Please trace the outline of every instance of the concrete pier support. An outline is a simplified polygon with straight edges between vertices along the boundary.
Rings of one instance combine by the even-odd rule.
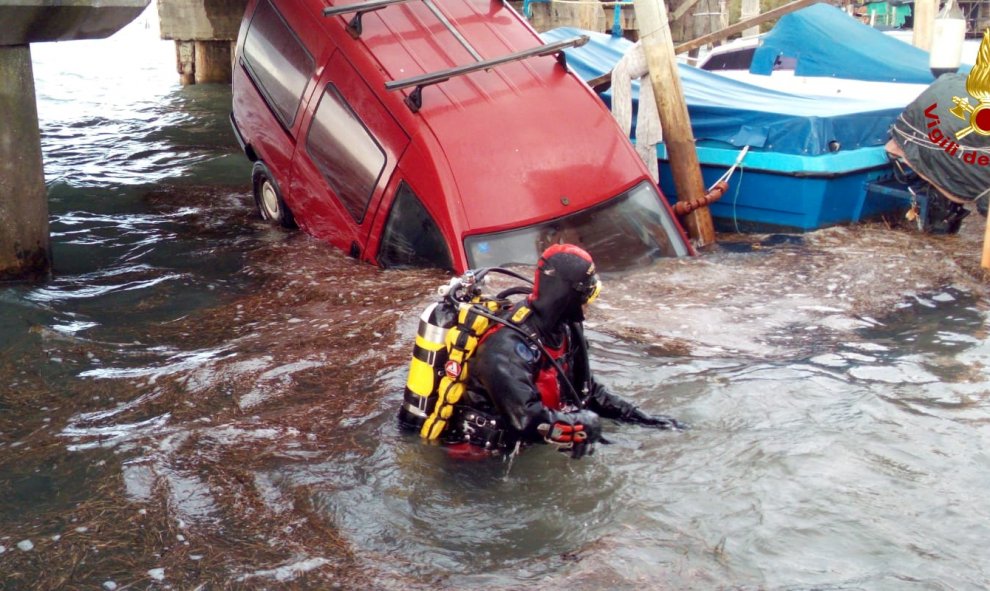
[[[0,109],[5,123],[0,126],[0,281],[19,279],[43,279],[49,276],[51,268],[47,195],[44,182],[43,165],[30,49],[29,45],[0,46]]]
[[[45,279],[51,275],[51,264],[47,195],[44,178],[38,115],[35,94],[30,43],[105,38],[129,23],[143,11],[150,0],[0,0],[0,281]]]
[[[232,74],[233,41],[220,40],[218,41],[175,41],[177,69],[180,76],[180,84],[185,85],[211,83],[230,83]]]
[[[247,0],[157,0],[162,39],[175,40],[177,69],[182,85],[209,83],[227,83],[231,81],[233,49]]]
[[[232,75],[232,65],[233,45],[236,41],[219,40],[217,41],[196,41],[195,46],[195,71],[197,84],[208,83],[230,83]]]

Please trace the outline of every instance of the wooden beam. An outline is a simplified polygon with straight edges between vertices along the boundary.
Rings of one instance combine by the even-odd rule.
[[[761,14],[755,17],[740,21],[721,30],[678,45],[674,47],[674,52],[678,54],[687,52],[726,38],[744,30],[816,3],[821,0],[795,0],[789,3]]]
[[[665,145],[678,200],[685,202],[696,202],[703,199],[706,194],[696,150],[695,142],[679,74],[666,9],[662,0],[633,0],[641,46],[645,55],[663,131]],[[701,207],[686,216],[686,223],[689,234],[701,247],[715,242],[715,234],[710,212],[707,207]],[[641,103],[640,108],[648,106]]]
[[[674,53],[679,54],[718,41],[751,27],[780,16],[818,2],[822,0],[797,0],[749,19],[741,20],[737,23],[719,31],[695,39],[674,47]],[[609,89],[611,70],[586,82],[597,92],[603,92]],[[679,11],[686,6],[685,11],[701,0],[690,0],[677,10]],[[680,16],[675,12],[672,16],[673,21]]]

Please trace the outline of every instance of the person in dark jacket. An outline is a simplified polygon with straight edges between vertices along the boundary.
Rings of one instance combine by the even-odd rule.
[[[595,443],[602,440],[601,417],[663,429],[678,429],[682,426],[672,417],[650,415],[610,392],[592,376],[588,358],[588,347],[583,333],[584,307],[597,297],[600,285],[591,256],[576,245],[562,244],[547,248],[539,260],[532,293],[525,302],[510,311],[511,326],[498,325],[483,337],[472,360],[465,397],[458,405],[458,415],[446,443],[464,448],[511,449],[535,443],[555,444],[576,458],[592,453]]]

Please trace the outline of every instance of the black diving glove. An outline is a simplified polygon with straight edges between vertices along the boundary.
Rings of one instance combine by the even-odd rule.
[[[649,415],[637,408],[635,408],[623,418],[625,421],[655,428],[662,430],[683,430],[687,428],[686,424],[682,423],[671,417],[664,415]]]
[[[567,413],[554,413],[554,422],[550,424],[544,424],[539,427],[540,432],[548,443],[558,446],[558,451],[570,453],[571,457],[576,459],[593,454],[595,443],[601,440],[602,431],[600,417],[595,413],[587,409],[575,412]]]

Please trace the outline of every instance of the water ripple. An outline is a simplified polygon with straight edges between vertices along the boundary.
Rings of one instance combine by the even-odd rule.
[[[117,284],[84,286],[74,282],[60,287],[54,286],[36,289],[26,297],[37,302],[50,302],[71,299],[90,299],[115,293],[149,289],[168,281],[173,281],[182,278],[183,274],[173,273],[168,273],[146,280],[137,280]],[[128,268],[127,273],[134,272]]]
[[[159,378],[198,369],[210,363],[215,362],[235,356],[237,354],[230,351],[231,345],[213,349],[181,352],[172,356],[164,363],[157,365],[121,368],[110,367],[87,370],[80,373],[78,377],[101,379],[125,379],[148,378],[146,384],[154,384]]]
[[[164,430],[172,414],[166,413],[142,421],[102,426],[82,426],[74,424],[65,427],[59,435],[75,441],[67,446],[68,451],[81,451],[99,448],[113,447],[125,442],[146,438],[155,432]],[[103,415],[101,419],[109,415]],[[79,422],[89,422],[83,420]]]

